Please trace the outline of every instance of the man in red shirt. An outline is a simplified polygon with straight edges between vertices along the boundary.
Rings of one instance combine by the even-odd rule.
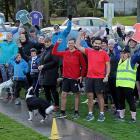
[[[63,59],[63,81],[62,86],[61,103],[61,112],[59,117],[57,118],[62,118],[66,117],[65,110],[66,110],[66,106],[67,96],[68,92],[73,91],[71,92],[75,93],[75,110],[74,117],[77,118],[79,117],[79,111],[78,113],[80,99],[79,88],[79,80],[80,82],[82,81],[82,77],[85,76],[86,72],[86,64],[84,59],[82,53],[75,48],[75,39],[70,39],[68,42],[68,50],[64,51],[57,51],[59,44],[63,41],[59,40],[58,40],[53,49],[52,54],[58,56],[62,57]]]
[[[99,38],[95,38],[92,43],[93,44],[93,48],[85,48],[81,46],[80,45],[80,35],[79,37],[76,44],[77,49],[78,49],[85,54],[86,54],[88,62],[88,68],[87,77],[85,82],[87,95],[88,97],[88,106],[89,112],[87,116],[87,121],[90,121],[94,119],[93,110],[93,100],[95,92],[97,96],[100,110],[100,112],[98,120],[99,121],[101,122],[105,120],[104,111],[104,99],[103,95],[104,87],[104,82],[106,82],[108,81],[108,77],[110,72],[110,61],[109,57],[107,53],[101,49],[102,40]]]

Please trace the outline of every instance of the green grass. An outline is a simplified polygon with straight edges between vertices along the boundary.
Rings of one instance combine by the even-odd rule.
[[[120,122],[116,121],[110,111],[105,113],[106,118],[105,122],[101,123],[102,122],[97,122],[98,115],[99,111],[96,106],[96,109],[94,110],[95,116],[95,120],[91,121],[92,122],[87,122],[85,119],[88,112],[87,105],[88,104],[80,104],[80,119],[76,120],[73,120],[73,121],[93,130],[101,133],[113,139],[114,140],[140,140],[140,119],[139,121],[140,115],[140,109],[138,109],[137,123],[133,124],[129,123],[130,115],[129,111],[127,111],[126,120],[125,122]],[[69,96],[68,98],[67,109],[67,114],[70,114],[69,117],[70,120],[72,120],[72,116],[74,109],[74,98],[73,96]],[[81,97],[81,101],[83,101],[87,98],[84,96],[83,96]],[[128,108],[127,110],[129,110]]]
[[[137,16],[125,16],[123,17],[117,17],[113,18],[113,24],[120,23],[124,25],[131,26],[132,26],[137,22],[136,17]]]
[[[48,138],[37,133],[31,129],[24,126],[11,119],[10,119],[6,116],[2,114],[0,114],[0,140],[48,140]]]
[[[77,123],[83,125],[83,126],[88,128],[96,132],[102,133],[103,134],[113,139],[114,140],[140,140],[140,108],[137,109],[137,123],[129,123],[130,118],[130,113],[127,105],[126,114],[126,121],[124,122],[120,122],[115,120],[111,112],[105,112],[106,119],[105,122],[101,123],[102,122],[97,122],[98,115],[99,111],[99,109],[95,106],[94,114],[95,116],[95,120],[91,121],[92,122],[87,122],[85,119],[88,112],[87,104],[80,104],[80,118],[76,120],[73,120],[72,118],[74,111],[74,95],[69,95],[67,99],[67,107],[66,112],[67,110],[68,119],[69,119],[76,122]],[[86,96],[84,95],[82,96],[81,97],[81,102],[86,100]],[[43,99],[44,97],[44,95],[42,91],[41,96]],[[23,93],[22,96],[23,98]]]
[[[60,20],[54,19],[50,21],[52,22],[51,23],[52,25],[57,24],[61,25],[65,20],[61,19],[62,20],[58,19]]]
[[[136,20],[136,16],[124,16],[122,17],[114,17],[113,20],[113,24],[117,24],[118,23],[129,26],[133,26],[137,21]],[[63,19],[59,20],[61,19],[57,20],[57,18],[52,20],[51,19],[51,23],[52,25],[57,24],[61,25],[64,21]]]
[[[76,122],[77,123],[94,131],[94,132],[98,132],[107,136],[113,139],[114,140],[140,140],[140,108],[137,109],[137,123],[129,123],[130,116],[130,112],[127,110],[129,110],[127,105],[126,120],[125,122],[120,122],[116,121],[111,113],[112,112],[105,112],[106,119],[105,122],[97,122],[98,115],[99,111],[99,109],[95,106],[94,114],[96,119],[90,122],[87,122],[85,119],[88,112],[87,104],[80,104],[80,118],[76,120],[73,120],[72,117],[74,110],[74,97],[75,96],[71,95],[69,97],[68,95],[67,106],[66,112],[67,110],[68,119],[69,119]],[[1,115],[0,113],[0,126],[3,126],[4,128],[5,129],[0,129],[0,140],[19,140],[19,136],[20,136],[20,140],[46,140],[47,138],[42,136],[30,129],[25,127],[22,125],[10,119],[4,115]],[[85,100],[86,98],[86,96],[81,96],[81,102]],[[22,99],[24,96],[23,91],[22,93]],[[44,98],[44,95],[43,92],[41,96]],[[33,133],[32,134],[32,135],[29,134]]]

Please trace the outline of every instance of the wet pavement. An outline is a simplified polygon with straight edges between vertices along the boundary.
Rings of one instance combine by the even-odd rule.
[[[6,115],[20,123],[21,123],[26,126],[29,127],[43,135],[49,137],[51,132],[52,122],[52,118],[50,115],[47,121],[43,124],[40,123],[41,117],[39,114],[36,116],[35,116],[33,121],[31,122],[28,121],[28,112],[26,106],[26,104],[23,100],[21,106],[14,105],[14,103],[11,103],[0,100],[0,112]],[[93,131],[83,127],[82,126],[75,123],[71,121],[64,119],[57,119],[57,124],[60,136],[61,138],[62,136],[61,140],[98,140],[110,140],[109,138],[102,135],[98,133],[93,132]]]

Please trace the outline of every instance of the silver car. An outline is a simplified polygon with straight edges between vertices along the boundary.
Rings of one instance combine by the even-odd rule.
[[[73,32],[74,34],[77,30],[78,31],[79,28],[86,29],[89,34],[93,34],[97,32],[99,29],[103,29],[104,30],[107,26],[107,22],[104,20],[100,18],[92,17],[80,17],[78,18],[72,18],[72,27],[71,31],[72,30],[70,34],[70,36],[73,36]],[[47,28],[43,28],[41,31],[44,33],[49,35],[53,33],[53,27],[45,27]],[[66,28],[68,19],[64,21],[60,27],[60,30],[64,30]]]
[[[97,32],[99,29],[105,29],[108,25],[106,21],[100,18],[94,17],[80,17],[78,18],[72,18],[72,21],[73,25],[71,26],[75,27],[84,28],[93,33]],[[69,20],[65,20],[62,24],[62,26],[66,26],[67,25],[67,21]]]
[[[106,27],[108,27],[108,25],[107,21],[100,18],[94,17],[80,17],[76,18],[72,18],[72,28],[69,36],[73,36],[75,37],[79,28],[85,29],[91,37],[92,36],[96,33],[96,32],[100,30],[102,31],[101,34],[103,33]],[[46,34],[50,34],[49,35],[53,33],[53,27],[46,27],[48,28],[43,28],[41,31]],[[67,25],[68,19],[64,21],[60,27],[60,30],[64,30],[65,29]],[[125,26],[125,31],[126,33],[130,31],[134,31],[133,27],[131,26]],[[112,29],[115,31],[117,27],[118,26],[112,26]]]

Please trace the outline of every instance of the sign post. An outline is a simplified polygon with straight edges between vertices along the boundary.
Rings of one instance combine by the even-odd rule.
[[[111,30],[112,28],[112,20],[114,17],[114,4],[112,3],[105,3],[104,6],[104,18],[106,18],[108,23],[108,26]]]

